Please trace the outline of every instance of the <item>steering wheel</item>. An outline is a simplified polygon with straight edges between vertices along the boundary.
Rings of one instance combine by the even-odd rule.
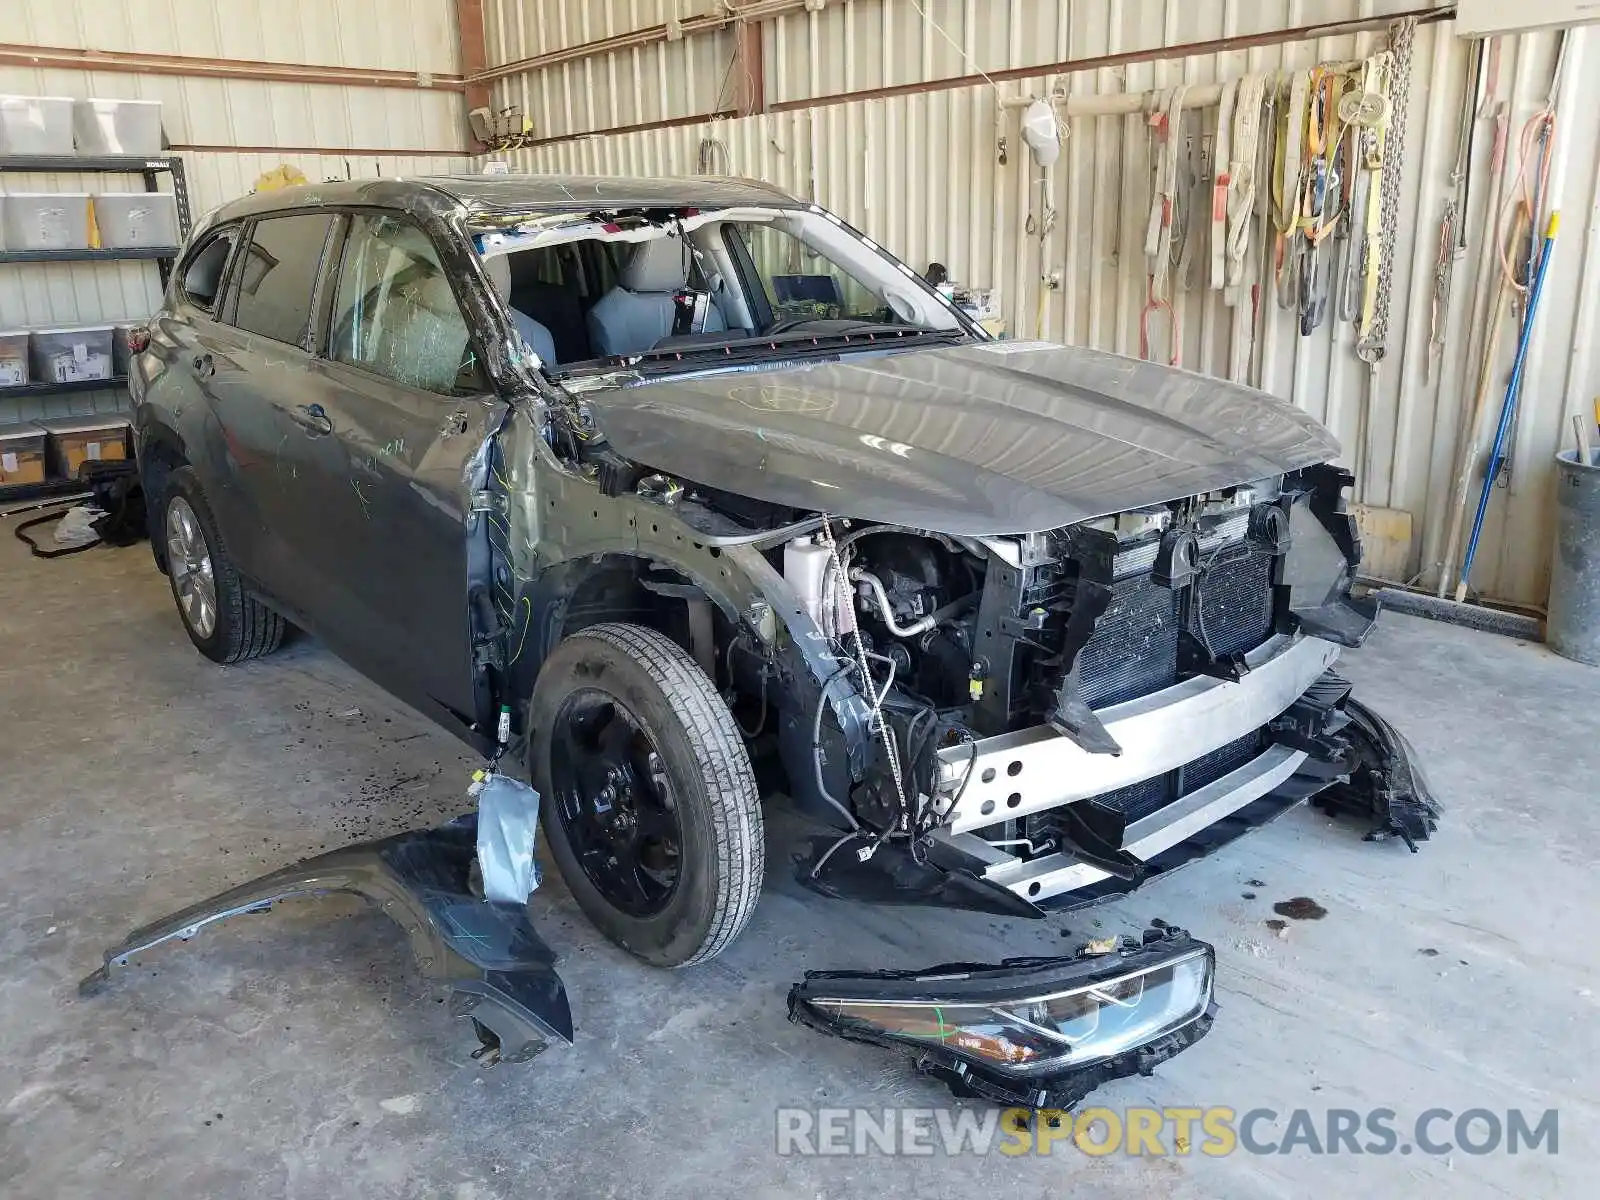
[[[806,324],[813,318],[788,317],[774,322],[762,331],[763,336],[787,332]]]

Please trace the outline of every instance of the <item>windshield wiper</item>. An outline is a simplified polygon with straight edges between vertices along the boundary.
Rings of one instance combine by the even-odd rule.
[[[845,349],[863,350],[903,345],[931,340],[942,342],[966,341],[968,335],[960,329],[942,330],[886,325],[864,324],[860,329],[826,334],[797,332],[754,336],[657,348],[643,353],[632,360],[640,370],[657,369],[681,362],[703,365],[709,360],[741,362],[765,357],[775,352],[787,357],[818,351],[836,354]]]

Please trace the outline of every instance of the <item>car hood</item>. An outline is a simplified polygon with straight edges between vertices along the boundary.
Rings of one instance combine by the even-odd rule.
[[[695,483],[795,508],[969,535],[1032,532],[1277,475],[1339,456],[1338,441],[1304,412],[1262,392],[1187,371],[1092,350],[1041,343],[992,342],[786,366],[710,371],[587,395],[598,426],[616,449],[636,462]]]

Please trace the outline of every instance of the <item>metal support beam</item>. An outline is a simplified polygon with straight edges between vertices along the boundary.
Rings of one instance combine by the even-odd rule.
[[[420,71],[375,69],[237,59],[0,43],[0,65],[40,69],[66,69],[207,78],[255,80],[289,83],[427,90],[463,91],[464,85],[461,75]]]

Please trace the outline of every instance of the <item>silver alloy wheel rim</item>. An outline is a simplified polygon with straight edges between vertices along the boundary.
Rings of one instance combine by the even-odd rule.
[[[202,639],[210,637],[215,629],[217,612],[216,591],[211,559],[204,535],[193,509],[183,497],[174,497],[167,511],[166,520],[168,564],[174,592],[181,613],[192,631]]]

